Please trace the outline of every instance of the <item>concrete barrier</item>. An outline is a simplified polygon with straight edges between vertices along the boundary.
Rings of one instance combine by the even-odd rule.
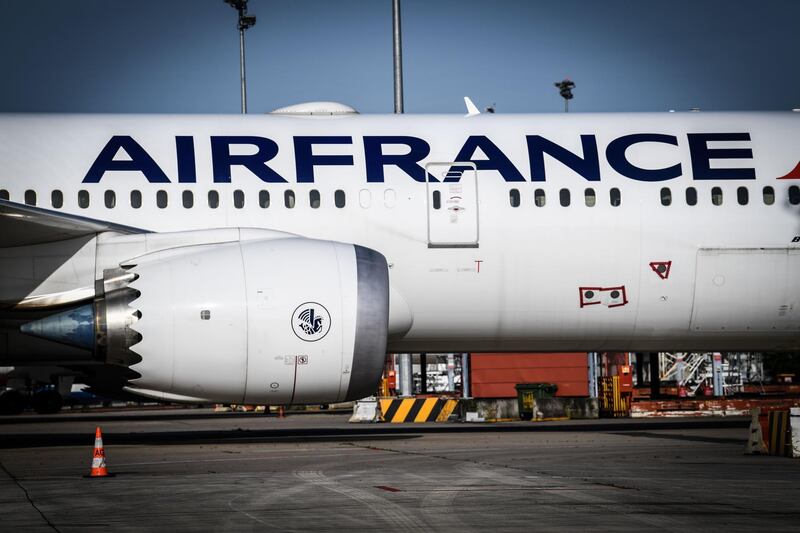
[[[599,403],[598,399],[592,398],[552,398],[548,399],[535,399],[534,406],[535,415],[542,415],[534,418],[544,419],[553,418],[582,419],[595,419],[599,418]]]
[[[353,406],[353,414],[349,420],[352,423],[373,423],[381,421],[378,400],[374,396],[357,401]]]
[[[474,422],[494,421],[507,420],[519,420],[519,414],[518,405],[516,399],[468,399],[459,401],[457,413],[459,421]]]
[[[791,437],[789,421],[789,410],[776,410],[767,413],[769,430],[768,432],[767,447],[770,455],[785,456],[791,456]]]
[[[441,398],[409,398],[399,399],[380,399],[381,416],[383,421],[393,423],[416,422],[447,422],[460,400]]]
[[[599,417],[599,401],[595,398],[555,398],[533,400],[534,420],[569,419],[595,419]],[[517,399],[469,399],[467,400],[460,400],[457,412],[461,421],[489,421],[520,420]]]
[[[749,434],[745,449],[745,454],[752,455],[768,454],[763,435],[763,431],[760,420],[761,408],[753,408],[750,413],[751,415],[751,420],[749,428]]]

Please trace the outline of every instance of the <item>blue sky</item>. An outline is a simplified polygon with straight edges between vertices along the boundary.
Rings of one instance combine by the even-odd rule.
[[[469,95],[481,107],[495,103],[499,112],[560,112],[564,105],[552,83],[567,76],[577,83],[571,111],[658,111],[699,107],[705,110],[786,110],[800,106],[800,0],[502,0],[486,1],[402,0],[406,113],[463,113],[463,95]],[[238,40],[235,11],[221,0],[0,0],[0,112],[78,112],[235,113],[239,111]],[[259,21],[247,34],[248,106],[252,114],[307,100],[339,100],[367,113],[392,113],[391,0],[250,0],[250,11]]]

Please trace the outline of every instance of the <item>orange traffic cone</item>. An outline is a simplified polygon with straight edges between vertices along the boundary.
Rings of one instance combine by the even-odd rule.
[[[285,418],[285,410],[283,405],[280,405],[278,411],[278,418]]]
[[[114,475],[108,473],[106,466],[105,454],[101,431],[99,427],[96,428],[95,441],[93,455],[90,474],[84,477],[94,478],[101,477],[110,477]]]

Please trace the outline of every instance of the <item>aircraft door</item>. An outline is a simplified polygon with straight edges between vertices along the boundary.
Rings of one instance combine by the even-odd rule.
[[[479,237],[478,192],[476,166],[471,162],[450,162],[446,163],[430,163],[426,165],[427,179],[426,188],[427,196],[428,244],[429,248],[470,247],[478,247]]]

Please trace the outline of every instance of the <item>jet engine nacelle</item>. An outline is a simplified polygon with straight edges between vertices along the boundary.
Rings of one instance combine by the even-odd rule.
[[[223,402],[257,404],[324,403],[357,399],[375,392],[385,362],[389,301],[388,269],[384,256],[372,250],[355,245],[295,238],[170,249],[141,257],[127,271],[137,277],[128,286],[141,294],[129,306],[141,315],[131,327],[141,335],[141,341],[129,348],[142,358],[130,368],[142,376],[130,381],[134,388]]]
[[[123,263],[120,269],[107,271],[98,285],[98,297],[94,303],[26,325],[25,332],[78,345],[93,341],[96,357],[106,362],[130,367],[129,390],[143,395],[168,400],[201,401],[254,404],[327,403],[357,399],[375,392],[385,360],[389,306],[388,268],[385,258],[377,252],[355,245],[293,237],[278,239],[180,247],[147,254]]]

